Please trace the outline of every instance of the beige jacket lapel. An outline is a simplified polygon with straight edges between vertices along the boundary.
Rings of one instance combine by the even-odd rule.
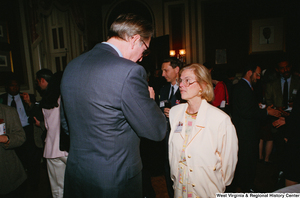
[[[197,114],[195,126],[192,132],[192,133],[189,138],[187,146],[191,143],[202,130],[204,127],[205,129],[206,118],[206,114],[208,106],[207,100],[203,99],[202,100],[200,107],[198,111],[198,116]],[[184,138],[185,128],[186,122],[185,124],[184,122],[184,130],[182,132]]]

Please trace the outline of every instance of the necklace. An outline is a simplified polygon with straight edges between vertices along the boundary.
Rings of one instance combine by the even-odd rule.
[[[197,112],[193,113],[189,113],[186,109],[186,114],[190,115],[191,116],[195,116],[199,113]]]

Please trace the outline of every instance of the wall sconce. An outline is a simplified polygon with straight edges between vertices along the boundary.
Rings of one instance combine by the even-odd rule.
[[[176,55],[176,51],[174,50],[170,50],[170,55],[171,57],[175,57]]]
[[[185,56],[186,53],[185,49],[180,49],[179,52],[180,57],[181,56]]]
[[[186,50],[184,49],[179,49],[181,50],[176,51],[178,50],[170,50],[169,54],[170,54],[171,57],[176,57],[181,61],[184,63],[185,63]]]

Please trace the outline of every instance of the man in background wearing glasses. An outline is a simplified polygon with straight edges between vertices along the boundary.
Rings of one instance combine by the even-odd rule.
[[[233,91],[232,106],[232,121],[236,129],[238,140],[239,149],[238,154],[238,161],[234,179],[233,186],[235,184],[241,188],[242,192],[255,192],[254,187],[254,181],[256,174],[256,164],[258,160],[259,140],[259,136],[260,122],[265,120],[268,115],[279,117],[281,113],[270,106],[264,109],[260,109],[259,104],[256,98],[255,93],[253,90],[253,85],[260,79],[261,71],[261,67],[254,63],[248,63],[243,69],[243,78],[234,86]]]
[[[134,62],[141,60],[146,55],[153,31],[152,24],[133,14],[125,14],[118,17],[112,24],[109,31],[107,41],[96,45],[93,49],[70,62],[65,71],[62,80],[61,88],[63,105],[70,132],[70,148],[65,177],[64,197],[76,198],[89,197],[105,198],[110,197],[142,197],[142,166],[139,149],[140,137],[160,142],[165,137],[166,129],[165,118],[154,100],[154,90],[148,87],[146,79],[147,75],[143,67]]]

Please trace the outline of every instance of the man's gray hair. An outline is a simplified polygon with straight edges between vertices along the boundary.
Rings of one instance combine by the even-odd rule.
[[[140,35],[144,40],[148,40],[148,38],[152,37],[153,33],[153,27],[151,23],[140,16],[130,13],[129,14],[125,14],[119,15],[110,27],[108,34],[108,39],[115,37],[120,38],[127,41],[129,38],[135,35]]]

